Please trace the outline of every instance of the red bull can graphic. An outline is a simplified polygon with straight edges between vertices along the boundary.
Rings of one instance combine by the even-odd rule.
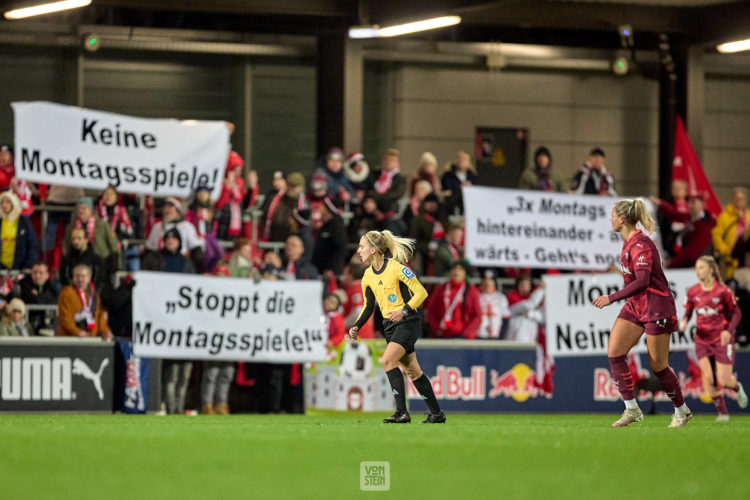
[[[496,370],[492,370],[490,374],[491,375],[489,397],[494,398],[501,396],[509,397],[518,402],[522,402],[526,401],[531,397],[538,397],[540,392],[535,383],[535,372],[527,365],[523,363],[518,363],[509,370],[500,375]]]

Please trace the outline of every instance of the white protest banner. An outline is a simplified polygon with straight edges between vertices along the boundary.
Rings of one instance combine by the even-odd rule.
[[[15,134],[15,164],[17,176],[28,181],[102,190],[112,183],[121,192],[166,196],[189,197],[198,185],[221,186],[229,152],[229,131],[225,123],[220,121],[181,121],[173,119],[146,119],[40,101],[13,103]],[[212,197],[218,198],[220,189],[212,189]]]
[[[614,293],[625,285],[621,274],[608,273],[591,275],[586,274],[544,275],[545,292],[546,345],[548,354],[554,357],[565,356],[597,355],[606,356],[608,340],[611,328],[626,301],[618,301],[602,309],[597,308],[591,303],[597,296]],[[698,282],[691,268],[690,269],[668,270],[665,274],[675,299],[677,316],[680,320],[684,315],[684,302],[688,288]],[[674,351],[684,351],[694,346],[695,327],[694,314],[685,332],[673,333],[670,349]],[[645,333],[632,352],[646,353]]]
[[[328,333],[323,321],[322,300],[322,283],[318,281],[261,281],[257,283],[250,279],[246,279],[157,272],[137,272],[135,276],[136,283],[133,294],[133,335],[134,351],[137,356],[176,359],[192,359],[286,363],[293,362],[318,361],[326,359]]]
[[[606,270],[611,265],[618,265],[622,246],[622,237],[611,229],[610,219],[613,206],[620,198],[586,195],[578,195],[470,186],[463,188],[466,225],[465,255],[471,264],[477,266],[550,268],[588,270]],[[645,199],[649,212],[653,214],[653,205]]]

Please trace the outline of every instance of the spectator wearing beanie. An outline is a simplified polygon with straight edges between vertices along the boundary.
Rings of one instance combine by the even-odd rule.
[[[0,321],[0,337],[28,337],[36,334],[28,321],[24,319],[26,308],[24,302],[18,298],[14,298],[8,304]]]
[[[347,156],[344,166],[344,171],[347,178],[350,182],[354,190],[354,195],[356,199],[361,201],[367,193],[374,189],[374,183],[370,176],[371,172],[368,163],[366,162],[363,154],[358,151]]]
[[[19,200],[12,192],[7,191],[0,194],[0,230],[1,234],[0,243],[0,268],[5,269],[23,270],[29,271],[38,258],[39,249],[37,239],[29,217],[21,215],[21,208]]]
[[[552,167],[552,155],[546,146],[540,146],[535,152],[533,166],[527,168],[523,171],[519,180],[519,189],[547,191],[548,192],[566,192],[563,179],[559,172]]]
[[[162,249],[164,245],[164,237],[167,231],[175,227],[180,234],[181,246],[180,252],[184,255],[189,255],[195,268],[197,273],[203,273],[203,268],[204,240],[199,237],[195,226],[183,218],[184,210],[183,206],[180,200],[174,197],[167,197],[162,208],[162,218],[153,226],[144,247],[149,251],[158,251]]]
[[[617,196],[614,186],[614,180],[612,175],[607,169],[605,165],[606,160],[604,151],[600,148],[593,148],[589,154],[588,160],[582,165],[571,181],[570,191],[575,194],[590,194],[606,196]]]
[[[339,198],[344,202],[348,202],[354,194],[354,189],[346,175],[343,166],[345,157],[341,148],[335,147],[329,150],[326,160],[325,172],[327,177],[328,195]]]
[[[439,195],[441,188],[440,179],[437,173],[438,163],[435,155],[430,152],[424,152],[420,158],[419,165],[416,173],[412,175],[409,181],[409,196],[414,197],[416,185],[419,181],[427,181],[431,187],[431,191]]]

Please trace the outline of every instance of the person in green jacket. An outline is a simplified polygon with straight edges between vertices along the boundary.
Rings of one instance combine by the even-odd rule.
[[[535,151],[534,158],[534,165],[525,169],[522,173],[518,185],[519,189],[548,191],[561,192],[566,192],[565,185],[562,177],[559,172],[552,168],[552,157],[548,147],[542,146]]]
[[[75,228],[82,228],[85,232],[90,245],[95,253],[105,262],[105,266],[108,273],[116,271],[120,268],[120,251],[116,237],[110,226],[93,212],[93,199],[85,196],[78,199],[73,218],[66,228],[63,250],[65,255],[70,255],[72,248],[72,233]]]

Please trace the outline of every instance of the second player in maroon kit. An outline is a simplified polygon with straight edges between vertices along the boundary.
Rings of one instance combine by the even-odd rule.
[[[696,312],[696,325],[695,350],[703,376],[705,390],[711,397],[719,414],[717,421],[727,421],[729,417],[722,387],[735,391],[739,406],[744,409],[748,404],[748,398],[741,384],[732,372],[735,358],[734,345],[734,332],[741,319],[741,313],[731,289],[721,282],[720,273],[716,261],[711,256],[703,256],[696,261],[695,270],[699,283],[688,289],[685,304],[685,315],[681,321],[680,327],[684,331],[692,314]]]
[[[671,333],[678,329],[674,299],[661,266],[660,257],[656,246],[644,232],[636,227],[639,223],[649,232],[653,232],[655,224],[642,199],[618,201],[613,208],[611,220],[612,229],[623,236],[624,242],[621,254],[621,264],[625,285],[621,290],[612,294],[599,296],[593,302],[596,307],[603,308],[618,300],[627,299],[611,330],[608,346],[608,357],[612,376],[625,404],[625,410],[620,418],[611,425],[615,427],[625,426],[643,419],[643,414],[636,401],[632,376],[625,357],[645,332],[650,368],[659,380],[662,388],[672,401],[675,410],[669,427],[683,427],[693,416],[684,401],[679,381],[668,363]]]

